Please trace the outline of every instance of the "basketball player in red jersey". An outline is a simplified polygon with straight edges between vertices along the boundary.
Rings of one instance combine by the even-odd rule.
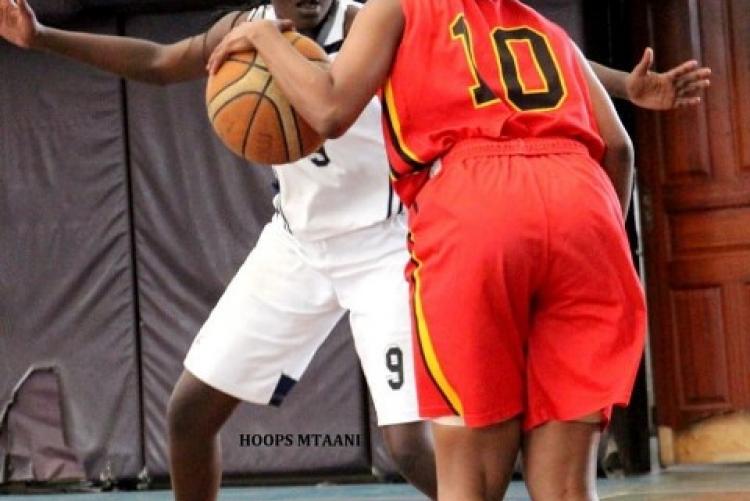
[[[144,40],[69,32],[47,28],[36,23],[32,12],[23,0],[15,4],[7,0],[0,0],[0,35],[21,46],[47,50],[68,56],[128,78],[163,84],[202,77],[205,73],[204,58],[232,26],[247,18],[248,12],[237,11],[226,15],[205,33],[171,44],[155,44]],[[220,475],[220,465],[214,444],[217,430],[237,404],[237,398],[223,393],[186,371],[173,392],[169,414],[172,481],[177,499],[208,499],[215,496]],[[706,70],[696,69],[696,62],[686,63],[664,74],[647,74],[651,54],[647,52],[643,60],[632,74],[612,73],[603,67],[600,74],[615,94],[646,107],[662,109],[694,104],[698,99],[694,92],[705,84]],[[424,443],[419,423],[402,423],[383,426],[390,451],[402,472],[419,488],[434,497],[434,475],[429,444]],[[333,3],[311,1],[300,5],[286,0],[274,0],[273,5],[279,14],[293,18],[298,29],[312,36],[318,33],[331,12]],[[321,212],[315,212],[317,219],[321,218]]]
[[[526,481],[534,501],[597,500],[594,471],[600,429],[607,424],[613,405],[626,405],[643,347],[646,315],[642,291],[631,261],[622,219],[629,206],[633,167],[632,144],[592,70],[563,31],[517,0],[372,0],[358,16],[339,57],[327,71],[305,61],[279,33],[285,23],[253,23],[236,28],[214,51],[208,65],[213,72],[230,52],[255,46],[298,111],[321,133],[332,138],[343,133],[373,94],[381,88],[385,137],[395,186],[409,208],[411,262],[407,269],[411,285],[421,415],[432,419],[437,459],[439,500],[465,501],[499,499],[505,492],[518,448],[523,445]]]

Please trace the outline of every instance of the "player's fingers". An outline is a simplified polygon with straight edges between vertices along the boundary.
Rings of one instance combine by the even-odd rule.
[[[677,93],[682,93],[686,89],[697,84],[708,86],[710,83],[710,79],[703,77],[696,73],[694,74],[692,73],[677,80],[674,84]]]
[[[710,86],[710,81],[706,80],[700,80],[698,81],[692,82],[679,88],[678,91],[678,96],[681,97],[693,96],[698,93]]]
[[[243,49],[245,45],[242,39],[235,39],[230,36],[224,39],[216,48],[209,59],[209,73],[215,74],[227,58],[233,53]]]
[[[227,46],[226,39],[218,44],[216,48],[212,51],[207,64],[207,69],[210,74],[215,74],[220,64],[225,58],[226,44]]]
[[[695,60],[691,60],[681,64],[674,68],[666,72],[665,75],[672,80],[676,80],[694,70],[698,67],[698,62]]]
[[[687,107],[696,106],[702,102],[702,98],[698,96],[694,97],[684,98],[678,98],[675,103],[675,108],[683,108]]]
[[[633,73],[638,76],[646,76],[653,64],[653,50],[648,46],[644,51],[642,58],[639,62],[634,68]]]
[[[4,24],[8,19],[10,15],[10,10],[12,7],[9,0],[0,0],[0,24]]]
[[[678,90],[686,86],[696,82],[706,82],[710,83],[711,72],[710,68],[699,68],[677,78],[675,82],[675,86]]]
[[[13,15],[17,12],[19,7],[18,3],[14,0],[3,0],[2,9],[2,20],[6,21],[10,20]]]

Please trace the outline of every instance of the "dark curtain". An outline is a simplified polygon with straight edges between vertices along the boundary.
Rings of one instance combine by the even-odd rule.
[[[0,406],[11,399],[12,390],[30,368],[41,365],[54,366],[60,375],[64,432],[92,479],[109,470],[115,476],[135,476],[142,465],[138,378],[127,179],[120,80],[77,64],[44,54],[20,51],[3,43],[0,47],[0,383]],[[100,19],[74,28],[104,33],[115,33],[114,22]]]

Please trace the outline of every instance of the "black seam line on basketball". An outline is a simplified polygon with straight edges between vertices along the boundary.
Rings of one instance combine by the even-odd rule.
[[[210,118],[210,121],[213,122],[220,112],[227,106],[234,101],[242,97],[249,95],[256,95],[261,97],[264,95],[260,92],[256,91],[244,91],[246,92],[239,93],[234,96],[221,105]]]
[[[301,133],[299,126],[299,123],[297,119],[297,114],[293,107],[291,111],[294,122],[299,148],[300,156],[304,155],[304,145],[302,140]],[[294,39],[290,41],[291,44],[294,48],[298,42],[304,38],[298,34]],[[309,59],[310,61],[323,62],[328,62],[325,60],[313,59]],[[287,148],[288,159],[290,157],[289,152]],[[283,129],[283,122],[280,122]],[[285,139],[287,134],[284,134]]]
[[[270,71],[266,66],[256,63],[252,64],[252,67],[257,68],[263,71],[271,73],[270,72]],[[329,61],[324,59],[307,59],[312,62],[325,63],[329,63]]]
[[[274,100],[265,94],[270,84],[273,80],[273,76],[269,76],[269,79],[265,87],[264,86],[262,97],[267,99],[276,113],[277,123],[281,124],[282,134],[281,134],[284,144],[284,149],[286,153],[286,157],[287,163],[289,162],[291,157],[289,153],[289,146],[287,141],[282,118],[281,113],[279,109]],[[243,150],[244,153],[244,147]]]
[[[252,69],[255,65],[255,61],[257,58],[257,50],[253,55],[251,62],[246,62],[241,60],[232,58],[230,57],[229,61],[247,64],[247,67],[245,71],[235,79],[227,84],[211,98],[208,104],[211,105],[216,98],[221,95],[224,90],[235,84],[244,78]]]
[[[309,61],[318,62],[328,63],[330,61],[327,59],[317,58],[313,57],[313,58],[306,56],[305,56]],[[303,39],[302,35],[298,35],[295,39],[291,41],[292,46],[296,46],[297,42]]]
[[[304,154],[305,150],[299,125],[299,123],[296,111],[290,105],[290,109],[294,123],[295,130],[297,138],[299,149],[299,154],[301,158]]]
[[[329,63],[329,60],[325,59],[313,58],[308,58],[307,57],[308,61],[322,63]],[[253,66],[260,69],[264,71],[270,72],[270,70],[265,66],[255,63]]]
[[[388,128],[390,141],[396,151],[403,161],[412,167],[416,171],[423,170],[429,167],[431,164],[424,164],[411,159],[402,149],[399,143],[392,124],[391,115],[385,99],[382,99],[382,108],[386,123]],[[400,173],[394,177],[400,177],[404,173]],[[393,167],[391,164],[391,168],[393,171]]]
[[[412,288],[414,292],[411,296],[412,315],[415,328],[417,331],[417,338],[419,346],[419,351],[426,371],[434,386],[447,405],[454,414],[460,416],[460,413],[457,411],[440,386],[433,375],[425,356],[421,338],[419,334],[419,325],[416,316],[415,300],[416,292],[416,285],[415,274],[420,265],[413,256],[410,256],[410,260],[415,267],[411,274]],[[411,232],[408,237],[411,238]]]
[[[264,97],[265,97],[265,93],[270,84],[273,78],[269,76],[265,85],[260,94],[260,99],[257,100],[255,107],[248,121],[247,128],[243,136],[242,149],[241,147],[242,156],[245,157],[245,150],[247,143],[248,138],[256,115]]]
[[[250,61],[246,61],[242,59],[240,59],[235,56],[229,56],[227,60],[228,61],[230,61],[245,64],[252,66],[255,62],[257,58],[257,51],[256,53],[254,50],[252,59]]]

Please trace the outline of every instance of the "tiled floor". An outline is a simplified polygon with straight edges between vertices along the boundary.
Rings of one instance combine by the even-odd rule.
[[[744,467],[740,466],[732,466],[704,468],[683,468],[646,476],[626,479],[619,481],[610,480],[602,482],[600,490],[603,500],[626,501],[750,501],[750,465]]]
[[[608,479],[599,481],[599,492],[603,501],[750,501],[750,464],[746,467],[720,467],[671,470],[667,472],[618,480]],[[370,484],[364,485],[285,487],[227,488],[221,491],[220,501],[308,501],[424,501],[424,497],[407,485]],[[2,501],[166,501],[173,499],[169,491],[141,491],[137,492],[122,492],[78,494],[14,495],[2,496]],[[505,501],[525,501],[529,499],[522,482],[513,482]]]

